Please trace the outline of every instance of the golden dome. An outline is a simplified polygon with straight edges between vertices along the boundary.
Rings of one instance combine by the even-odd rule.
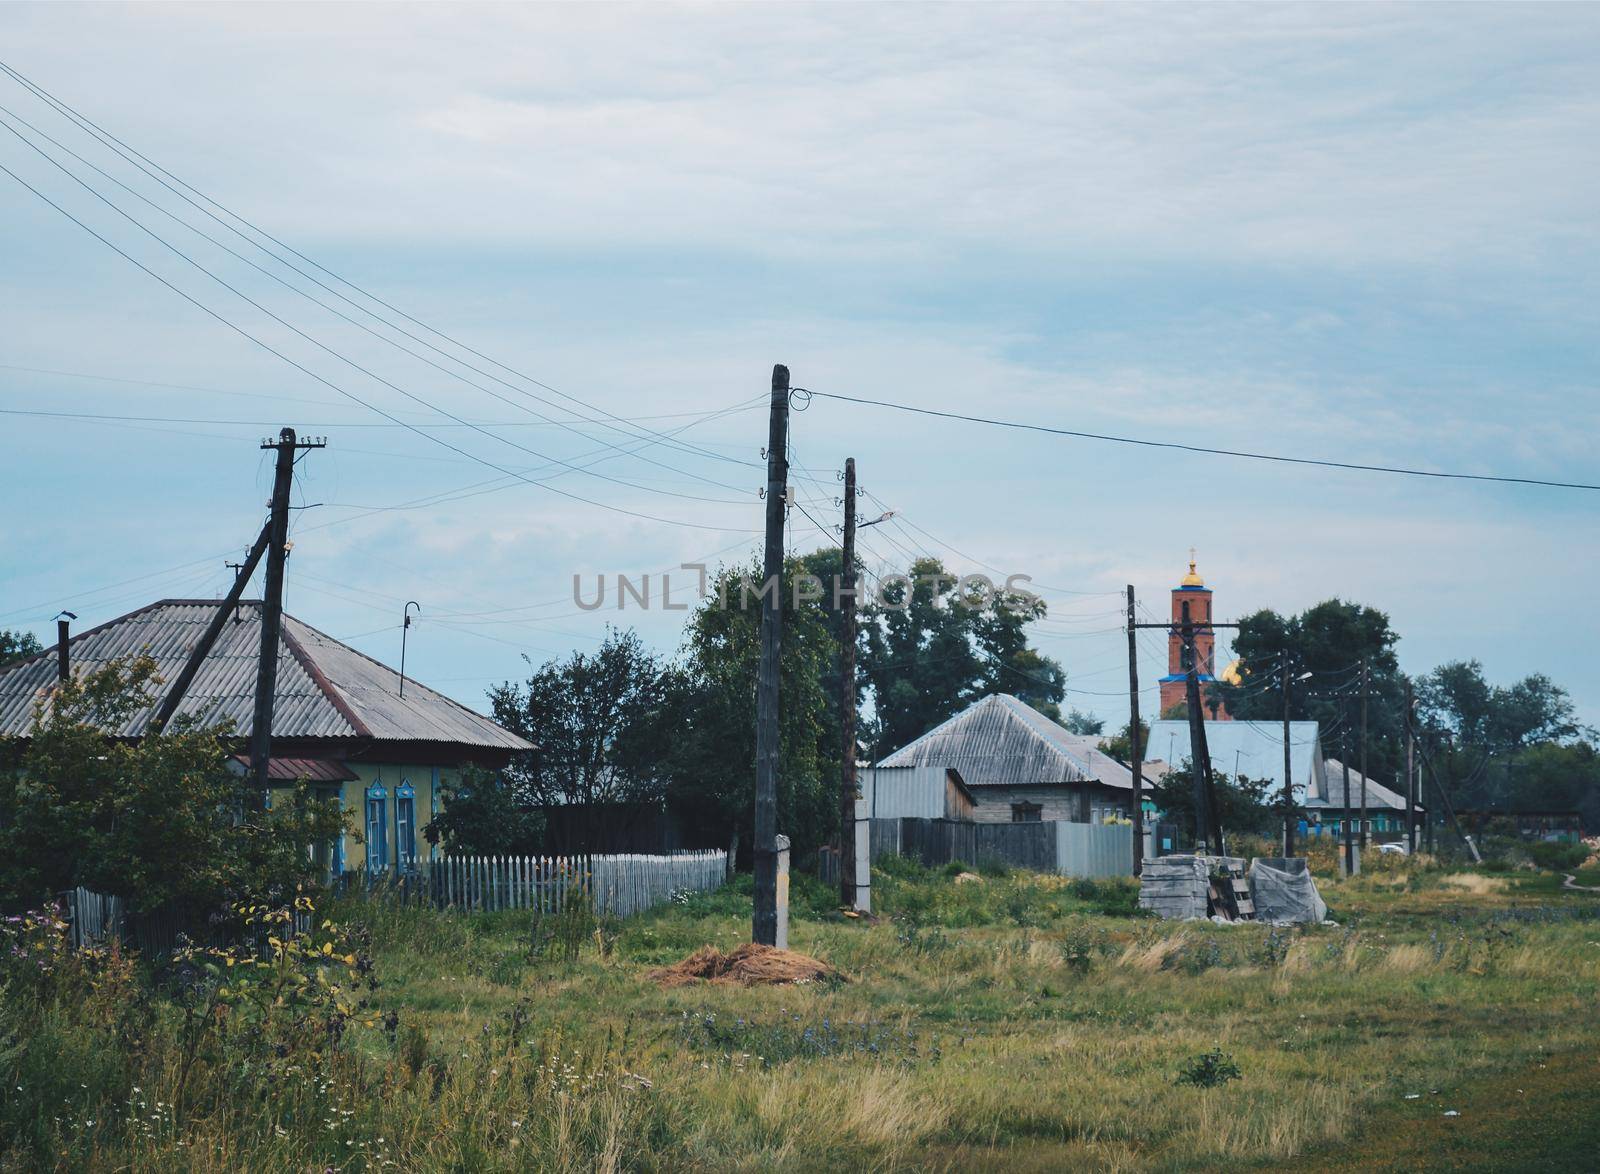
[[[1180,585],[1184,587],[1199,587],[1204,586],[1204,579],[1196,572],[1196,565],[1195,550],[1191,548],[1188,573],[1183,578]]]

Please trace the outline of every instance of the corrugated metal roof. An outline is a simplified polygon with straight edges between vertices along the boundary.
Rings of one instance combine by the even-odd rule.
[[[405,698],[398,697],[399,677],[395,671],[285,614],[279,651],[273,724],[274,738],[365,738],[444,743],[509,750],[530,749],[529,743],[471,710],[408,678]],[[96,668],[115,658],[147,654],[156,660],[160,677],[173,681],[218,608],[217,601],[166,599],[70,638],[70,657],[74,668]],[[252,728],[256,668],[259,657],[261,602],[243,600],[218,637],[177,710],[176,716],[194,715],[208,721],[230,721],[237,735],[248,737]],[[54,649],[0,672],[0,735],[29,734],[35,705],[48,697],[57,675]],[[110,734],[141,736],[154,714],[159,698]]]
[[[1098,737],[1075,735],[1011,694],[989,695],[876,764],[882,767],[935,766],[956,768],[969,787],[1061,784],[1094,781],[1104,785],[1132,790],[1132,775],[1128,768],[1098,749]]]
[[[333,760],[269,756],[267,776],[270,781],[296,782],[301,779],[311,782],[340,782],[354,780],[360,776],[343,764]],[[248,769],[250,759],[244,755],[236,755],[231,759],[240,769]]]
[[[1206,740],[1214,771],[1269,782],[1275,792],[1283,786],[1284,765],[1282,722],[1229,720],[1207,721],[1205,725]],[[1290,751],[1297,797],[1316,793],[1320,782],[1322,761],[1319,724],[1313,721],[1290,722]],[[1190,730],[1187,720],[1159,720],[1151,723],[1145,757],[1158,758],[1180,766],[1190,759]]]
[[[1340,760],[1330,758],[1325,760],[1321,794],[1313,793],[1306,798],[1305,805],[1308,809],[1344,809],[1343,765]],[[1405,796],[1369,778],[1366,783],[1366,804],[1369,809],[1406,810]],[[1350,769],[1350,808],[1358,811],[1361,804],[1360,792],[1362,775],[1353,765]]]

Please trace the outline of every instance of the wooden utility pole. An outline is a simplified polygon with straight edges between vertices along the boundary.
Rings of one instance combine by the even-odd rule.
[[[1452,828],[1467,846],[1475,862],[1482,863],[1481,856],[1475,843],[1463,830],[1448,796],[1440,779],[1438,770],[1426,745],[1419,742],[1418,748],[1421,753],[1424,769],[1432,775],[1436,795]],[[1429,851],[1434,848],[1433,833],[1434,818],[1427,822],[1429,839]]]
[[[1142,808],[1142,754],[1139,703],[1139,688],[1137,666],[1137,633],[1135,613],[1135,588],[1131,583],[1126,587],[1127,603],[1129,686],[1130,690],[1129,763],[1132,775],[1133,876],[1141,876],[1144,845],[1144,820]]]
[[[1341,734],[1341,765],[1343,773],[1343,820],[1344,843],[1343,850],[1346,876],[1354,875],[1354,843],[1350,821],[1351,810],[1350,797],[1349,742],[1348,723]]]
[[[754,848],[754,903],[752,937],[755,944],[778,945],[776,796],[779,770],[779,676],[781,647],[783,539],[787,493],[787,443],[790,372],[781,363],[772,369],[765,503],[765,547],[760,602],[760,653],[757,689],[756,770]]]
[[[857,489],[855,459],[846,458],[844,473],[842,568],[842,584],[839,598],[842,611],[842,632],[840,649],[842,754],[839,800],[840,828],[840,875],[842,904],[847,909],[854,909],[856,904],[855,845],[855,805],[857,797],[856,738],[856,658],[857,624],[855,554]]]
[[[1195,772],[1194,785],[1197,814],[1197,842],[1209,842],[1214,856],[1224,856],[1223,836],[1218,815],[1212,767],[1207,742],[1198,677],[1198,658],[1189,606],[1186,600],[1182,605],[1181,630],[1186,662],[1186,699],[1191,738],[1191,768]]]
[[[1283,850],[1285,858],[1294,856],[1296,811],[1293,792],[1293,770],[1291,748],[1290,713],[1291,705],[1291,668],[1289,651],[1285,649],[1282,653],[1281,675],[1283,708],[1282,723],[1284,775],[1283,796]]]
[[[267,792],[278,651],[281,625],[284,565],[287,557],[288,521],[295,455],[298,450],[325,447],[324,441],[298,441],[293,428],[284,427],[277,441],[263,441],[260,448],[276,450],[276,467],[268,524],[267,564],[261,622],[262,626],[250,748],[251,754],[252,804],[264,808]]]
[[[1415,810],[1416,791],[1415,784],[1415,733],[1412,726],[1413,698],[1411,681],[1407,679],[1405,686],[1406,762],[1406,843],[1408,855],[1416,853]]]
[[[1368,727],[1370,671],[1368,659],[1364,658],[1361,663],[1360,754],[1360,817],[1358,826],[1360,846],[1364,854],[1368,844],[1367,827]]]
[[[237,568],[235,581],[228,594],[219,604],[211,620],[163,698],[150,726],[152,732],[161,732],[171,719],[238,602],[268,545],[273,526],[269,519],[242,564],[228,564]]]

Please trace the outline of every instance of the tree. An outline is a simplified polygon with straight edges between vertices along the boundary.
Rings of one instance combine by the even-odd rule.
[[[1004,692],[1013,694],[1052,718],[1059,718],[1059,704],[1065,693],[1065,674],[1060,665],[1027,645],[1026,624],[1045,615],[1047,606],[1039,597],[973,588],[963,592],[938,559],[926,558],[913,561],[908,578],[889,577],[881,588],[881,599],[864,610],[862,625],[866,640],[865,673],[871,684],[877,720],[877,747],[879,755],[901,747],[983,696]]]
[[[1221,826],[1228,838],[1239,834],[1270,835],[1281,826],[1281,807],[1274,807],[1271,782],[1214,772],[1214,788]],[[1166,820],[1188,831],[1196,828],[1193,767],[1191,760],[1185,759],[1182,765],[1174,767],[1152,787],[1151,798]]]
[[[1100,746],[1103,751],[1120,762],[1131,765],[1132,752],[1130,731],[1132,722],[1124,724],[1120,730],[1110,738],[1102,739]],[[1149,743],[1150,726],[1148,722],[1140,719],[1140,737],[1141,757],[1148,761],[1151,757]]]
[[[1098,735],[1102,733],[1105,725],[1104,720],[1073,708],[1061,723],[1071,733],[1081,735]]]
[[[1508,687],[1493,686],[1485,679],[1481,663],[1475,660],[1446,663],[1419,679],[1416,688],[1419,713],[1432,728],[1448,730],[1457,742],[1502,752],[1539,742],[1558,742],[1580,733],[1568,693],[1542,674],[1533,674]]]
[[[645,648],[635,632],[610,630],[595,654],[574,653],[564,661],[546,662],[520,687],[507,682],[490,691],[494,717],[502,725],[533,743],[535,748],[516,757],[506,772],[524,805],[557,805],[578,813],[578,850],[593,851],[600,847],[604,821],[617,815],[617,806],[659,800],[664,794],[662,710],[666,702],[664,667]]]
[[[1441,780],[1458,806],[1477,809],[1583,809],[1594,800],[1583,782],[1592,778],[1583,751],[1588,744],[1563,745],[1591,732],[1578,724],[1569,694],[1543,674],[1533,674],[1507,687],[1489,684],[1478,660],[1448,662],[1419,679],[1416,688],[1419,718],[1425,729],[1444,736],[1431,754]],[[1561,776],[1556,764],[1570,765],[1576,773],[1570,778]]]
[[[713,579],[709,594],[688,621],[683,659],[668,677],[662,723],[668,734],[663,752],[669,805],[699,837],[725,844],[738,834],[748,844],[754,816],[756,683],[759,661],[760,569],[723,567]],[[785,590],[781,603],[783,629],[779,670],[781,706],[777,807],[779,831],[790,837],[797,860],[806,857],[834,836],[837,820],[837,783],[842,751],[836,720],[831,720],[827,683],[837,680],[837,642],[830,628],[831,596],[797,602],[788,585],[808,569],[806,560],[786,560]]]
[[[229,767],[228,728],[179,719],[164,732],[131,739],[109,736],[152,700],[153,686],[159,683],[154,660],[142,657],[114,660],[87,673],[73,675],[36,706],[29,739],[11,741],[4,758],[16,768],[0,771],[0,901],[15,908],[79,885],[125,898],[136,912],[167,908],[207,915],[241,899],[276,900],[291,899],[296,885],[316,881],[310,850],[338,836],[343,822],[336,802],[317,801],[302,788],[270,812],[242,803],[244,780]]]
[[[1309,671],[1311,679],[1296,682],[1290,691],[1290,719],[1318,721],[1322,729],[1324,752],[1338,756],[1347,744],[1353,767],[1358,765],[1359,703],[1359,665],[1365,658],[1370,673],[1368,771],[1379,781],[1393,780],[1400,771],[1404,750],[1403,700],[1405,679],[1399,671],[1395,648],[1398,639],[1386,614],[1372,607],[1332,598],[1293,616],[1286,617],[1268,609],[1243,617],[1232,646],[1242,663],[1243,684],[1214,683],[1207,688],[1208,697],[1219,697],[1235,719],[1278,721],[1283,717],[1283,694],[1276,675],[1285,653],[1296,677]]]
[[[33,658],[44,650],[38,640],[31,633],[0,629],[0,669]]]
[[[512,784],[500,775],[480,768],[467,767],[457,780],[442,782],[442,808],[422,831],[430,844],[441,845],[449,855],[535,855],[541,850],[544,822],[542,814],[517,798]]]

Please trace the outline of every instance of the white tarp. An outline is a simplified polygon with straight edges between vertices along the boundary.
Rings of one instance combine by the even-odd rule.
[[[1305,860],[1301,858],[1268,860],[1257,857],[1250,866],[1249,879],[1257,920],[1275,925],[1324,922],[1328,908],[1321,898]]]

